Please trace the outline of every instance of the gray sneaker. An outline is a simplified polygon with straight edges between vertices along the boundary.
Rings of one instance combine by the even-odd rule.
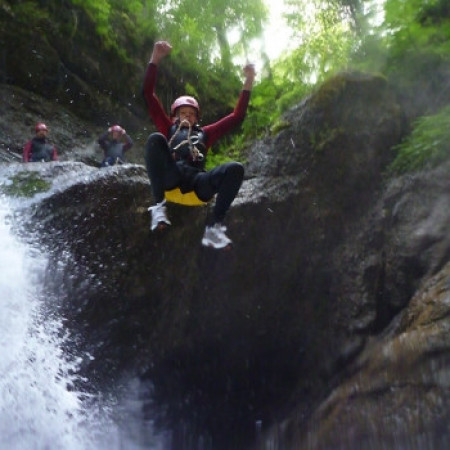
[[[202,239],[202,245],[208,247],[212,247],[216,249],[220,249],[225,248],[232,245],[232,241],[227,236],[225,233],[226,229],[227,228],[219,223],[217,223],[212,226],[207,226],[205,229],[204,235]]]
[[[153,231],[156,229],[163,229],[172,224],[168,219],[166,211],[165,200],[162,201],[162,202],[148,208],[150,212],[151,216],[151,230]]]

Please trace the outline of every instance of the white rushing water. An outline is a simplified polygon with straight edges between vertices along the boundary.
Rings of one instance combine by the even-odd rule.
[[[8,216],[9,210],[5,200],[0,195],[0,450],[71,450],[113,447],[114,435],[106,420],[102,424],[97,413],[87,412],[83,407],[80,394],[72,387],[76,376],[77,360],[70,361],[62,352],[62,322],[56,317],[44,316],[45,299],[39,283],[46,265],[45,256],[19,242],[11,233]],[[101,435],[102,431],[107,437],[108,443]]]
[[[128,383],[126,395],[120,400],[101,401],[101,394],[94,396],[76,390],[77,372],[81,356],[67,355],[63,349],[69,347],[63,321],[57,314],[58,295],[45,292],[43,282],[48,261],[45,254],[20,241],[12,232],[10,224],[11,211],[8,202],[0,195],[0,450],[163,450],[169,448],[167,437],[154,435],[152,424],[143,420],[141,410],[142,402],[138,399],[139,383],[135,380]],[[51,305],[56,306],[55,312],[51,312]]]

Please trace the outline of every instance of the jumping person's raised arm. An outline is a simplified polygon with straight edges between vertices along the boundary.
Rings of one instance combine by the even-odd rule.
[[[151,57],[145,73],[143,88],[143,94],[149,115],[158,129],[158,131],[166,135],[172,123],[170,118],[166,113],[159,99],[155,93],[155,88],[157,77],[158,65],[162,59],[168,55],[172,51],[172,47],[167,41],[157,41],[154,45]]]
[[[171,52],[172,48],[172,46],[166,41],[157,41],[154,45],[152,54],[149,63],[153,64],[158,65],[161,60]]]
[[[207,137],[206,147],[209,148],[219,139],[225,134],[230,132],[244,120],[249,102],[252,88],[256,73],[255,68],[253,64],[248,64],[242,69],[245,77],[241,93],[233,112],[214,123],[203,127]]]
[[[256,74],[255,68],[254,64],[247,64],[243,69],[244,74],[245,78],[243,86],[243,90],[251,91],[254,81]]]

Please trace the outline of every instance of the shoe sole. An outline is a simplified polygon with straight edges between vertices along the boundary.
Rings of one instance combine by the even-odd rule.
[[[163,230],[169,227],[169,224],[168,224],[164,222],[159,222],[156,229],[159,230]]]
[[[211,248],[217,250],[230,250],[233,248],[233,244],[231,242],[227,244],[224,246],[216,246],[211,243],[204,243],[202,240],[202,244],[204,247]]]
[[[152,233],[153,232],[158,231],[162,231],[166,229],[171,225],[165,222],[161,221],[162,222],[159,222],[155,228],[151,228]]]

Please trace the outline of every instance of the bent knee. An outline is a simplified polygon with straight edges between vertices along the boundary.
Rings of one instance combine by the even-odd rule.
[[[153,133],[148,137],[146,146],[147,145],[154,145],[158,144],[167,143],[167,138],[161,133],[155,132],[157,133]]]
[[[238,178],[243,179],[244,175],[244,167],[241,163],[235,162],[229,162],[226,170],[228,173],[232,173],[234,176]]]
[[[144,157],[147,164],[151,161],[159,160],[163,155],[169,151],[168,143],[166,138],[162,133],[156,132],[150,135],[146,143],[144,150]]]
[[[146,151],[150,151],[154,149],[159,149],[166,148],[168,145],[166,137],[161,133],[157,132],[150,134],[146,143],[145,147]]]

